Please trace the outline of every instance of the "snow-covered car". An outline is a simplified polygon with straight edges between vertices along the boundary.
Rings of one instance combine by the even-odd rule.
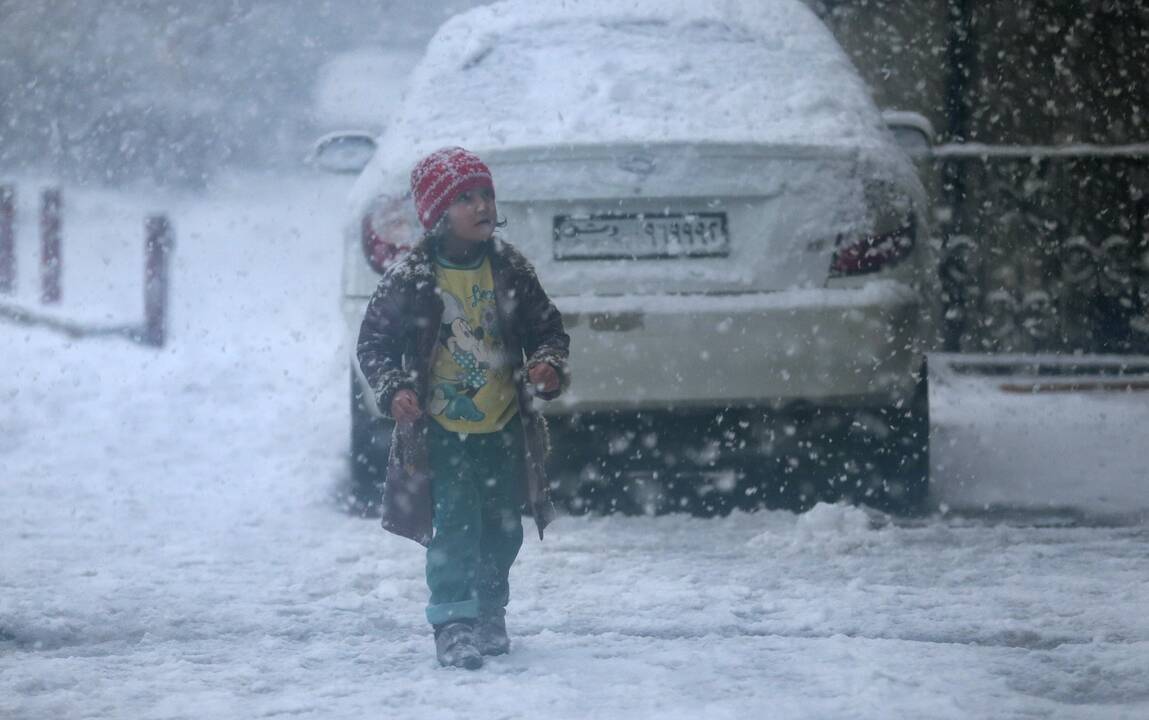
[[[612,497],[606,488],[623,485],[638,508],[702,500],[711,507],[776,493],[810,503],[828,493],[904,505],[921,497],[927,465],[923,358],[934,332],[933,252],[928,242],[926,196],[913,165],[895,141],[859,75],[824,24],[798,0],[591,0],[565,3],[513,0],[457,14],[438,30],[413,74],[408,91],[354,186],[345,234],[344,313],[352,340],[382,271],[420,237],[408,188],[410,168],[421,156],[441,146],[460,145],[478,153],[493,169],[504,236],[531,260],[563,316],[572,340],[570,392],[547,408],[555,434],[557,491],[576,501]],[[352,359],[352,466],[361,490],[380,480],[390,433]],[[826,488],[788,479],[803,466],[819,466]],[[327,137],[329,147],[368,149],[367,137]]]
[[[336,55],[319,68],[313,92],[312,116],[315,123],[322,129],[357,127],[376,132],[385,128],[397,105],[411,71],[422,54],[406,47],[388,48],[375,48],[360,49]]]

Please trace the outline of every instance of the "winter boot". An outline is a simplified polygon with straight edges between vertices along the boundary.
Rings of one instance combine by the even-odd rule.
[[[459,667],[471,670],[480,668],[483,663],[482,656],[476,646],[473,625],[471,621],[455,621],[434,626],[437,657],[440,664],[445,667]]]
[[[476,624],[475,633],[476,646],[482,655],[500,655],[508,653],[510,648],[510,642],[506,629],[505,618],[500,615],[485,615],[480,617]]]

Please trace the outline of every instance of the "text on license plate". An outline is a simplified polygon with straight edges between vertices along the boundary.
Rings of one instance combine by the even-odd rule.
[[[666,258],[726,256],[730,252],[726,213],[702,213],[660,214],[602,214],[578,216],[559,215],[554,217],[554,257],[559,260],[624,258]]]

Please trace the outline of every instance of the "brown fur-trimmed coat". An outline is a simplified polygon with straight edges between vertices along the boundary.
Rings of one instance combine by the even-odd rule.
[[[430,473],[425,436],[426,422],[435,422],[426,415],[430,371],[444,308],[436,286],[432,240],[426,239],[386,271],[368,304],[356,347],[360,366],[373,391],[380,411],[389,415],[392,400],[399,389],[415,391],[425,414],[411,426],[394,429],[383,496],[382,519],[383,528],[426,545],[432,536],[432,507]],[[494,282],[500,326],[510,353],[524,435],[525,456],[524,504],[535,520],[540,535],[554,516],[545,469],[548,441],[545,419],[532,409],[532,394],[551,401],[569,386],[568,368],[569,340],[560,314],[542,288],[532,266],[515,248],[498,238],[491,239],[487,250]],[[554,367],[560,378],[560,389],[550,394],[529,391],[525,368],[542,361]]]

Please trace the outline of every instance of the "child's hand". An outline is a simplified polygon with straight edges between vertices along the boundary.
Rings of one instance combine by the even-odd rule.
[[[404,389],[398,391],[393,398],[391,405],[391,415],[399,425],[407,425],[413,422],[422,415],[417,396],[414,392],[408,389]]]
[[[559,389],[559,378],[557,372],[549,363],[541,362],[530,366],[528,369],[528,377],[533,387],[538,391],[548,393],[554,392]]]

